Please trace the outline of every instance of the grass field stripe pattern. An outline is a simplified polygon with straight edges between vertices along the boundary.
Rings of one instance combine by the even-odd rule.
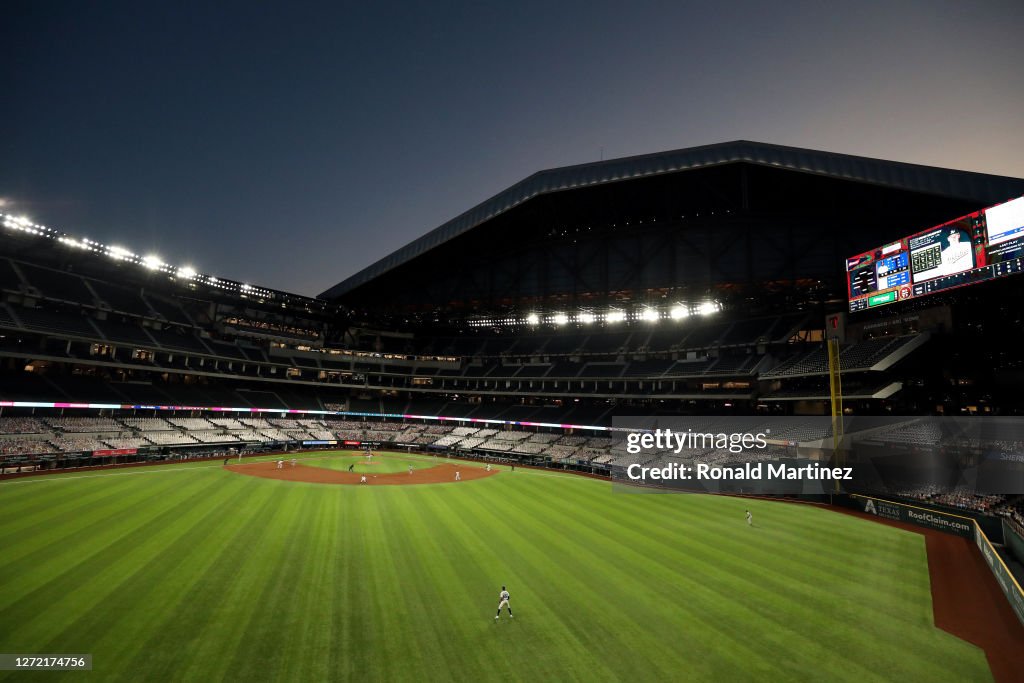
[[[94,671],[36,674],[32,679],[117,681],[446,679],[529,680],[857,681],[991,681],[985,653],[933,626],[927,562],[922,536],[815,508],[717,496],[613,493],[609,482],[524,469],[474,481],[434,485],[362,487],[276,481],[229,472],[216,463],[153,467],[153,476],[120,476],[128,471],[55,476],[58,485],[0,482],[0,621],[17,626],[0,631],[0,652],[92,652]],[[367,471],[373,471],[360,456],[320,453],[301,462]],[[501,584],[509,585],[516,619],[493,619]],[[401,453],[397,468],[444,461]],[[746,528],[742,511],[754,513],[755,529]]]
[[[699,619],[707,611],[705,606],[731,600],[735,596],[758,588],[758,579],[752,579],[751,568],[732,558],[719,555],[707,556],[693,567],[703,577],[711,573],[721,573],[723,566],[735,571],[726,572],[731,582],[720,587],[712,583],[694,580],[693,576],[679,576],[675,569],[679,565],[670,558],[660,559],[660,551],[652,554],[644,551],[651,546],[648,539],[638,535],[626,534],[629,541],[622,546],[622,553],[628,553],[628,566],[640,568],[634,576],[642,579],[645,585],[656,585],[667,582],[675,583],[678,589],[678,602],[660,603],[657,596],[652,596],[646,606],[646,610],[654,610],[658,604],[668,604],[672,610],[696,603],[693,607],[682,608],[686,619]],[[745,622],[767,621],[769,627],[759,639],[750,641],[737,651],[747,663],[760,660],[762,669],[769,670],[777,648],[769,643],[773,635],[793,636],[787,621],[782,621],[779,617],[787,613],[773,610],[758,613],[748,604],[739,603],[735,607]],[[600,540],[610,535],[598,527],[612,525],[610,516],[602,516],[593,526],[572,520],[567,515],[564,519],[566,538],[573,539],[576,552],[587,555],[588,564],[600,568],[603,564],[602,573],[615,575],[601,554],[590,552],[589,548],[601,547]],[[802,607],[789,605],[795,619],[794,624],[800,623]],[[759,581],[771,588],[774,581],[772,575],[761,575]],[[734,522],[735,532],[742,533],[752,531]],[[692,553],[678,560],[693,563],[696,559]],[[538,499],[545,502],[554,501],[555,497],[545,496]],[[732,638],[731,634],[719,631],[718,636]],[[629,600],[631,596],[619,596],[615,599]],[[851,667],[858,667],[858,663],[850,662]]]

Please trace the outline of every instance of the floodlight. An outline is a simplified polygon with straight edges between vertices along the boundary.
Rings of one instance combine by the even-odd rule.
[[[538,325],[540,321],[539,315],[532,313],[527,316],[526,320],[529,325]]]
[[[567,324],[568,320],[568,316],[563,313],[558,313],[553,316],[553,322],[557,325],[563,325]]]
[[[185,267],[180,267],[177,271],[177,276],[181,278],[187,279],[191,279],[197,276],[197,272],[192,268],[187,266]]]
[[[143,258],[142,263],[147,269],[155,270],[158,269],[164,265],[162,261],[157,257],[153,255],[148,255]]]
[[[623,322],[626,318],[625,312],[621,311],[614,310],[608,312],[605,317],[606,321],[612,323]]]
[[[670,317],[674,320],[679,320],[688,317],[690,313],[689,309],[683,305],[677,305],[671,309],[670,313]]]
[[[580,313],[578,317],[579,321],[585,324],[589,324],[594,322],[595,318],[594,314],[589,312]]]
[[[655,322],[660,318],[659,314],[657,310],[653,308],[645,308],[642,313],[642,319],[649,322]]]
[[[109,246],[106,253],[114,259],[123,260],[132,256],[131,252],[124,248],[119,246]]]
[[[714,313],[718,311],[718,306],[713,302],[703,302],[698,308],[697,312],[702,315],[709,315]]]

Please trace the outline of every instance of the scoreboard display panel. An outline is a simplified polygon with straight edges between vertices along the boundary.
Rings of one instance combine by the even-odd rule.
[[[850,312],[855,312],[1024,271],[1024,196],[956,219],[847,259],[846,264]]]

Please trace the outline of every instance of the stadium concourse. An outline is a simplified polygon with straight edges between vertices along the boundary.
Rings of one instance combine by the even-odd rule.
[[[1024,194],[1022,179],[739,141],[538,172],[312,298],[237,281],[88,240],[17,217],[0,213],[0,494],[25,481],[68,481],[99,498],[73,471],[153,464],[141,471],[197,472],[241,500],[243,486],[263,497],[278,482],[235,476],[248,462],[283,480],[261,456],[288,452],[342,458],[355,449],[380,449],[418,459],[440,454],[474,467],[519,465],[607,477],[625,462],[612,445],[616,418],[688,416],[697,427],[714,418],[773,419],[796,416],[907,416],[879,436],[888,443],[929,454],[940,443],[920,416],[985,418],[1023,415],[1024,278],[1007,277],[1023,268],[1009,229],[989,236],[1002,204]],[[817,509],[715,497],[639,496],[609,501],[587,481],[575,501],[586,510],[618,509],[620,524],[634,524],[629,504],[681,524],[681,505],[713,527],[748,504],[801,530],[807,518],[836,532],[814,537],[836,557],[831,577],[852,574],[844,589],[868,604],[852,538],[862,539],[886,561],[868,563],[879,585],[894,589],[872,612],[843,604],[852,625],[904,618],[885,611],[906,583],[915,600],[906,613],[928,612],[926,544],[886,528],[863,530],[862,519],[818,517]],[[999,595],[1022,576],[1024,491],[980,492],[956,485],[908,484],[884,501],[894,524],[913,509],[980,535],[956,547],[986,567],[983,594]],[[811,558],[806,535],[732,548],[734,528],[716,526],[715,542],[681,558],[656,531],[631,551],[669,567],[696,557],[725,568],[749,553],[773,568],[790,543]],[[531,520],[579,520],[549,487],[577,487],[559,473],[530,470],[532,479],[495,476],[470,482],[477,490],[509,491],[531,507]],[[920,648],[916,671],[886,659],[905,681],[975,670],[971,653],[957,649],[938,669],[932,622],[903,624]],[[404,529],[417,514],[390,516],[414,499],[445,520],[433,491],[397,495],[376,488],[394,507],[310,492],[320,507],[383,516]],[[777,434],[765,458],[826,439],[829,431],[808,427]],[[975,456],[1024,463],[1023,439],[989,438]],[[961,234],[975,245],[971,271],[942,267],[942,251],[957,251]],[[507,533],[473,501],[457,523],[480,525],[475,534]],[[781,566],[764,572],[784,595],[801,568]],[[685,461],[727,465],[735,454],[707,447]],[[999,650],[998,681],[1011,681],[1017,654]],[[392,570],[386,565],[347,568],[370,583]],[[232,469],[180,462],[248,455]],[[913,290],[912,268],[942,270]],[[644,455],[645,466],[677,461],[664,452]],[[495,562],[467,551],[463,570]],[[631,567],[630,571],[670,583],[661,569]],[[864,653],[886,647],[859,631]],[[733,630],[758,619],[748,613],[724,626]],[[524,541],[511,533],[516,556],[530,556]],[[443,523],[437,530],[447,544],[460,542]],[[544,547],[544,557],[562,557],[561,543]],[[863,512],[865,498],[836,496]],[[756,672],[717,662],[739,678]],[[545,634],[575,643],[568,631],[553,629]],[[419,570],[403,546],[394,556]],[[764,603],[761,612],[776,616],[780,605]],[[127,499],[145,494],[124,484]],[[27,601],[9,609],[34,613]],[[16,557],[36,557],[29,544]],[[838,353],[830,367],[828,341]]]

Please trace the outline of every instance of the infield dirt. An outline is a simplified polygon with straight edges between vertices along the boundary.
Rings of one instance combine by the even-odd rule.
[[[411,473],[405,472],[375,474],[363,472],[348,472],[300,464],[292,466],[287,460],[283,468],[278,469],[276,461],[236,464],[225,466],[228,470],[245,475],[286,481],[327,484],[372,486],[389,485],[406,485],[454,483],[456,471],[460,473],[461,482],[477,480],[498,474],[497,470],[489,472],[479,467],[461,467],[448,463],[443,463],[427,468],[414,469]],[[364,474],[368,478],[365,483],[360,484],[360,479]]]

